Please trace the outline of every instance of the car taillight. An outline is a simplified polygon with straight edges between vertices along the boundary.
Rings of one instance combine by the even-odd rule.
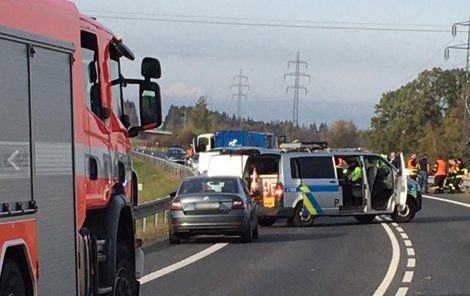
[[[282,199],[283,197],[284,190],[284,186],[281,184],[277,184],[274,188],[274,197],[277,198]]]
[[[244,203],[242,199],[235,199],[233,200],[232,209],[244,209]]]
[[[170,210],[173,211],[177,211],[182,210],[182,206],[180,201],[176,200],[174,201],[172,201],[170,206]]]

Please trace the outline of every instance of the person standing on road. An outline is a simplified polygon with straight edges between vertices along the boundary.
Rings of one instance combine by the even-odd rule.
[[[416,160],[417,157],[416,154],[412,154],[409,158],[407,162],[406,167],[409,171],[410,173],[410,177],[415,180],[417,179],[418,173],[418,164]]]
[[[395,152],[391,152],[389,157],[388,160],[394,167],[398,168],[398,161],[396,157],[396,153]]]
[[[420,159],[418,163],[419,171],[419,177],[420,175],[419,181],[421,189],[422,192],[426,194],[428,193],[428,175],[430,171],[428,160],[428,157],[425,153]]]
[[[437,187],[438,191],[443,194],[444,188],[444,182],[447,174],[446,173],[446,163],[444,159],[440,156],[438,156],[435,163],[433,172],[434,178],[434,186]]]

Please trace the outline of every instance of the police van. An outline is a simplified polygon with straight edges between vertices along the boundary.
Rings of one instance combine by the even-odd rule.
[[[311,226],[317,216],[354,216],[360,223],[368,223],[374,220],[377,215],[391,215],[395,222],[410,222],[421,208],[422,200],[419,185],[413,180],[407,177],[403,169],[397,169],[380,155],[366,152],[327,152],[323,151],[307,153],[303,152],[281,153],[276,151],[266,152],[250,156],[246,162],[243,177],[250,187],[254,181],[259,182],[259,191],[253,194],[259,199],[259,221],[262,226],[272,226],[278,218],[286,218],[296,226]],[[401,157],[401,168],[405,168],[403,158]],[[253,179],[253,170],[257,176]]]

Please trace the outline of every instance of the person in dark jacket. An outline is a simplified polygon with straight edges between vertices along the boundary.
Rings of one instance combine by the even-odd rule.
[[[419,172],[419,177],[420,175],[419,181],[421,189],[422,192],[426,194],[428,193],[428,178],[430,170],[429,164],[428,161],[428,157],[425,153],[419,160],[418,164]]]

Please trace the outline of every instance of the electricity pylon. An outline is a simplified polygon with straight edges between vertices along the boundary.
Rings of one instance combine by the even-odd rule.
[[[297,52],[297,56],[296,60],[288,62],[288,70],[291,64],[295,64],[295,71],[290,73],[284,74],[284,81],[286,81],[286,77],[294,77],[294,85],[286,87],[286,93],[288,93],[289,89],[293,89],[294,93],[293,114],[293,124],[297,127],[299,124],[298,118],[299,98],[299,90],[304,90],[307,95],[307,87],[300,85],[300,77],[308,77],[310,83],[311,80],[310,75],[305,73],[300,72],[300,65],[305,65],[306,68],[308,68],[308,63],[304,61],[300,60],[300,52]]]
[[[234,94],[232,94],[232,98],[235,97],[239,98],[238,99],[237,114],[237,119],[241,120],[241,100],[243,96],[246,100],[247,99],[247,95],[243,92],[243,88],[245,88],[250,91],[249,85],[247,84],[243,84],[243,82],[248,83],[248,77],[244,75],[242,75],[242,69],[240,69],[239,74],[240,75],[237,75],[233,76],[233,82],[237,82],[235,81],[238,80],[237,84],[233,84],[231,85],[231,89],[236,88],[237,92]]]

